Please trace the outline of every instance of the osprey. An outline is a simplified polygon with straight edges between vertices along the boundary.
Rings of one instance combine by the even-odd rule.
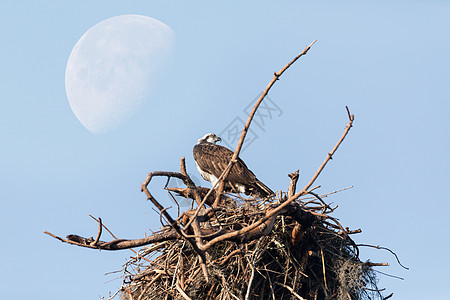
[[[216,142],[221,141],[221,138],[212,133],[209,133],[202,137],[193,148],[193,155],[198,169],[202,177],[214,186],[214,185],[229,163],[234,153],[234,152],[225,147],[216,144]],[[257,196],[262,198],[274,195],[273,191],[256,178],[253,172],[249,170],[245,163],[238,157],[236,162],[233,166],[227,178],[225,187],[230,191],[230,184],[232,185],[231,192],[234,188],[235,191],[248,195]]]

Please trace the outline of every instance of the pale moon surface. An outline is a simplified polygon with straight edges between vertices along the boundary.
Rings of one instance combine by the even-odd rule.
[[[150,91],[155,83],[158,73],[164,66],[172,51],[175,35],[171,28],[158,20],[143,15],[122,15],[107,19],[90,28],[78,41],[72,51],[68,60],[65,75],[65,85],[68,100],[74,114],[86,129],[95,134],[104,133],[115,128],[132,115],[143,101],[147,99]]]

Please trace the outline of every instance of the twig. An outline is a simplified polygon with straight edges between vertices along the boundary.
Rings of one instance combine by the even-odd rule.
[[[252,260],[251,267],[252,269],[250,279],[248,285],[246,294],[245,299],[245,300],[249,300],[251,288],[253,281],[255,273],[255,268],[254,263]]]
[[[403,265],[400,261],[396,253],[388,248],[380,246],[376,246],[367,244],[359,244],[355,246],[359,246],[370,247],[375,248],[381,250],[386,250],[390,252],[390,253],[394,255],[397,261],[400,266],[407,270],[409,270],[409,268]]]
[[[292,294],[293,295],[298,299],[302,300],[306,300],[306,299],[297,294],[292,288],[284,284],[277,282],[274,283],[278,285],[279,285],[289,290]]]
[[[381,273],[380,274],[393,278],[395,278],[400,280],[404,280],[404,278],[397,276],[385,273],[375,269],[373,270],[377,273]]]
[[[172,227],[181,235],[182,235],[181,231],[178,225],[174,220],[159,202],[152,196],[147,187],[149,184],[153,176],[165,176],[176,177],[182,179],[186,179],[184,178],[186,177],[179,173],[173,172],[149,172],[146,179],[144,182],[141,186],[141,191],[144,191],[147,196],[147,199],[151,201],[161,212],[166,218],[169,222]]]
[[[389,264],[387,263],[375,263],[369,262],[365,262],[360,265],[372,267],[375,266],[389,266]]]
[[[115,239],[117,239],[117,238],[103,223],[102,226],[105,230],[107,230],[110,235]],[[89,216],[96,221],[99,222],[99,220],[91,215],[90,213]]]
[[[322,248],[320,248],[321,253],[322,265],[323,278],[324,280],[325,290],[328,291],[327,283],[326,278],[326,271],[324,257]]]
[[[331,213],[332,212],[335,210],[332,208],[324,201],[323,200],[319,195],[311,191],[309,192],[308,193],[312,195],[317,199],[323,204],[324,208],[322,212],[323,213],[327,212],[326,211],[326,209],[329,209]]]
[[[299,179],[299,170],[296,171],[290,174],[287,176],[291,178],[290,184],[288,190],[288,198],[292,197],[295,194],[296,188],[297,183]]]
[[[95,246],[98,242],[100,238],[102,231],[102,221],[100,217],[98,219],[99,226],[98,233],[96,239],[92,242],[90,244],[91,246]]]
[[[183,290],[180,286],[177,280],[176,285],[176,287],[178,291],[185,300],[192,300]]]
[[[138,299],[136,300],[142,300],[142,298],[146,295],[147,291],[151,288],[155,281],[157,281],[162,275],[162,273],[157,274],[149,283],[148,283],[143,291],[140,295]]]
[[[117,290],[116,291],[112,296],[111,296],[106,300],[110,300],[114,299],[119,292],[123,291],[123,285]]]
[[[184,181],[188,188],[191,189],[194,195],[194,199],[196,200],[197,204],[200,208],[202,201],[202,200],[199,195],[197,188],[194,183],[189,176],[186,171],[185,158],[186,157],[182,157],[180,161],[180,168],[181,174],[185,176],[185,181]]]
[[[240,249],[236,249],[234,250],[223,259],[222,260],[219,264],[219,265],[224,266],[229,260],[231,258],[235,255],[242,252],[242,250]]]

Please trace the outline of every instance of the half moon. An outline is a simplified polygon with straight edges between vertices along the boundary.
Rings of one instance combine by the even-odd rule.
[[[66,66],[65,83],[67,97],[72,110],[75,115],[84,127],[94,134],[104,133],[115,128],[132,115],[143,101],[148,100],[149,92],[155,84],[157,73],[163,67],[172,50],[174,42],[174,34],[171,28],[158,20],[143,15],[122,15],[107,19],[90,28],[77,42],[70,55]]]

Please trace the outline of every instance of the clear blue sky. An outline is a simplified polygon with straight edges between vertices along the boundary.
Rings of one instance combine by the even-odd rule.
[[[261,180],[273,189],[287,189],[289,172],[300,169],[301,185],[307,182],[341,134],[347,122],[346,104],[356,116],[354,128],[318,181],[323,193],[350,186],[355,188],[327,198],[340,206],[335,214],[345,227],[362,228],[363,233],[354,237],[357,242],[386,246],[395,251],[410,271],[401,269],[389,253],[362,248],[362,258],[392,264],[378,270],[405,278],[401,281],[380,275],[380,286],[395,294],[395,299],[448,299],[447,279],[450,223],[448,198],[450,137],[450,3],[446,1],[323,1],[313,4],[309,1],[229,1],[225,2],[143,1],[9,1],[3,4],[0,14],[0,77],[1,98],[0,119],[0,221],[2,269],[0,279],[3,299],[98,299],[117,289],[121,282],[118,274],[103,275],[119,269],[132,252],[100,252],[63,244],[43,234],[44,229],[62,236],[72,233],[94,236],[98,226],[87,215],[98,216],[120,238],[137,238],[159,228],[159,219],[138,189],[147,172],[155,170],[178,170],[180,157],[186,156],[189,173],[197,174],[191,152],[194,142],[206,132],[220,133],[237,117],[246,120],[245,108],[269,82],[272,75],[314,40],[318,40],[308,55],[286,72],[269,95],[280,111],[261,128],[254,124],[253,129],[258,138],[242,153],[242,157]],[[176,47],[171,65],[152,99],[131,119],[116,130],[104,135],[92,135],[77,121],[67,101],[64,84],[65,67],[72,48],[85,31],[102,20],[122,14],[141,14],[155,18],[169,25],[176,33]],[[166,194],[158,192],[159,186],[154,184],[155,196],[167,205],[172,205]]]

